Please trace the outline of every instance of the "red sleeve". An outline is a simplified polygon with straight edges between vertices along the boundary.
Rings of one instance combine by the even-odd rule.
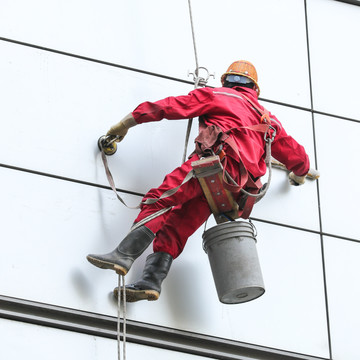
[[[155,121],[159,121],[165,118],[171,120],[191,118],[199,116],[206,112],[214,95],[210,88],[201,88],[192,91],[187,95],[174,97],[170,97],[154,102],[145,102],[139,105],[132,113],[135,120],[138,124]]]
[[[307,174],[309,170],[309,160],[308,156],[305,151],[304,147],[297,142],[297,141],[287,134],[285,130],[281,126],[272,144],[272,156],[285,165],[289,170],[294,172],[298,176],[302,176]]]

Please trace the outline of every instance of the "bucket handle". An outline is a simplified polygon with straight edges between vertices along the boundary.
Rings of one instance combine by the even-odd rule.
[[[208,219],[206,219],[204,227],[204,229],[203,233],[205,233]]]
[[[254,237],[256,238],[258,233],[257,234],[257,230],[251,219],[249,219],[249,224],[250,224],[252,228],[254,233]]]
[[[256,238],[258,234],[257,231],[256,227],[255,226],[251,220],[252,219],[248,219],[249,221],[249,223],[252,229],[253,229],[253,233],[255,242],[257,242]],[[206,231],[206,228],[208,219],[205,221],[203,235]],[[206,253],[207,253],[203,243],[202,245],[203,249],[205,252]],[[232,220],[235,221],[236,223],[236,220]]]

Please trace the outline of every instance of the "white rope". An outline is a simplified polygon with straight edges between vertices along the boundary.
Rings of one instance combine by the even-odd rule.
[[[206,84],[210,76],[215,77],[215,74],[210,74],[208,70],[203,67],[199,67],[197,50],[195,36],[194,26],[192,12],[191,2],[192,1],[188,0],[188,4],[190,19],[192,35],[195,58],[196,69],[195,69],[194,73],[188,73],[188,75],[192,74],[194,78],[194,88],[196,89],[202,86],[206,86]],[[187,149],[193,121],[193,118],[189,118],[188,122],[185,141],[182,162],[183,163],[185,162],[186,158]],[[206,79],[200,76],[200,69],[204,70],[207,74]]]
[[[125,277],[124,275],[120,276],[122,277],[123,301],[123,360],[126,360],[126,327],[127,323],[126,320],[127,316],[126,311],[126,292],[125,281]],[[119,290],[120,292],[120,289]]]
[[[117,310],[118,314],[117,321],[117,346],[118,356],[118,360],[121,360],[121,346],[120,331],[120,327],[121,309],[121,305],[120,292],[119,294],[120,288],[120,282],[121,276],[119,273],[118,278],[118,306]]]
[[[123,360],[126,360],[126,293],[125,280],[125,276],[119,274],[118,277],[118,308],[117,329],[117,340],[118,360],[121,360],[121,306],[121,288],[123,291]],[[121,281],[122,279],[122,283],[121,285]]]
[[[198,69],[199,68],[198,63],[197,49],[196,46],[195,35],[193,21],[192,13],[191,2],[192,1],[188,0],[189,13],[190,17],[191,27],[192,33],[193,43],[195,58],[196,69]],[[197,74],[196,74],[197,76],[199,75]]]
[[[182,159],[182,163],[183,163],[187,160],[186,159],[188,144],[189,140],[192,126],[193,118],[189,118],[191,119],[188,119],[188,123],[187,128],[185,141],[183,155]]]
[[[190,19],[192,35],[193,43],[195,58],[195,66],[196,64],[195,76],[198,77],[199,75],[199,69],[197,51],[196,44],[194,27],[192,13],[191,2],[192,1],[188,0],[188,4]],[[186,159],[188,144],[189,139],[192,126],[193,118],[189,118],[188,122],[185,141],[184,148],[184,150],[182,159],[182,163],[184,163]],[[195,81],[195,88],[199,87],[198,86],[198,81]]]

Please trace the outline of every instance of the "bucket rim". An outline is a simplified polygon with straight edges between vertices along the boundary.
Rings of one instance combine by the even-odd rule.
[[[207,255],[209,247],[214,243],[218,243],[231,240],[237,237],[239,240],[243,240],[247,238],[253,240],[257,244],[256,233],[255,235],[256,228],[250,223],[243,221],[236,221],[236,225],[242,225],[246,224],[245,228],[239,229],[239,226],[228,226],[231,225],[235,225],[233,221],[229,222],[218,224],[205,231],[202,236],[203,239],[202,244],[203,249]],[[225,235],[225,238],[219,240],[219,234]],[[233,234],[233,236],[228,236],[229,234]]]
[[[255,235],[257,233],[256,228],[252,222],[242,221],[238,221],[234,220],[232,221],[228,221],[218,224],[215,225],[208,229],[204,230],[203,235],[204,237],[204,234],[214,230],[215,228],[230,227],[232,226],[237,227],[242,226],[246,227],[250,229],[251,228]]]
[[[232,241],[235,239],[236,239],[239,241],[243,241],[247,240],[254,241],[255,244],[257,244],[257,240],[255,237],[245,236],[235,236],[237,237],[221,239],[220,240],[215,238],[208,240],[203,240],[202,246],[205,253],[208,254],[208,252],[207,250],[215,243],[219,244],[222,243]]]

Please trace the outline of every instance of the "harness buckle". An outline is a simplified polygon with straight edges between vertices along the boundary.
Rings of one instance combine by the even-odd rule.
[[[226,155],[225,151],[222,149],[216,154],[219,156],[220,161],[224,160],[223,159]]]
[[[213,150],[213,155],[217,155],[219,158],[221,162],[223,159],[226,155],[226,154],[223,148],[223,144],[220,144],[220,145],[215,153]]]
[[[264,123],[269,124],[271,123],[271,119],[268,113],[265,113],[261,116],[260,123]]]

